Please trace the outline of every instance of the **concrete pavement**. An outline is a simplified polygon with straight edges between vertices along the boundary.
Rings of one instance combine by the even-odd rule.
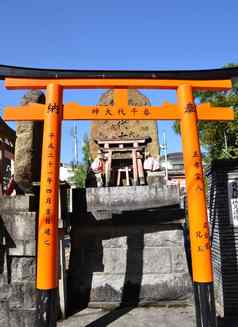
[[[64,321],[58,323],[58,327],[104,327],[108,326],[115,327],[182,327],[195,327],[195,315],[192,307],[179,308],[171,307],[152,307],[148,308],[121,308],[110,311],[106,311],[101,309],[85,309]]]

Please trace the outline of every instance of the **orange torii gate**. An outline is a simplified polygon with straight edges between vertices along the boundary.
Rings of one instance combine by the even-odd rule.
[[[62,120],[92,120],[97,119],[124,120],[152,120],[180,120],[186,179],[192,259],[193,279],[195,296],[197,323],[197,327],[216,327],[215,308],[213,290],[213,278],[210,243],[203,172],[197,124],[199,120],[234,120],[233,110],[229,108],[214,108],[209,104],[194,105],[193,91],[200,90],[218,91],[231,89],[232,85],[231,78],[238,75],[237,69],[226,69],[203,71],[163,71],[159,72],[121,71],[88,71],[50,70],[21,68],[6,66],[0,66],[0,78],[5,79],[5,85],[7,89],[46,89],[47,104],[29,104],[25,106],[5,108],[4,120],[31,121],[44,121],[40,199],[38,237],[37,268],[37,279],[36,286],[39,291],[41,302],[38,303],[38,326],[55,326],[56,322],[54,297],[58,285],[57,268],[58,260],[57,255],[58,199],[61,125]],[[112,106],[81,106],[74,102],[63,105],[63,89],[94,89],[113,88],[114,96],[114,102]],[[173,89],[177,91],[177,104],[165,103],[161,106],[129,106],[128,101],[128,92],[129,88],[144,89]]]

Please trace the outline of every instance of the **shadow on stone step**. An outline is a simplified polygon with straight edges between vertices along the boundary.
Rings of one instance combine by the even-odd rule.
[[[134,306],[130,307],[122,307],[122,306],[108,313],[102,317],[99,318],[93,322],[85,326],[86,327],[103,327],[107,326],[111,323],[135,308]]]
[[[237,318],[231,319],[218,318],[218,327],[238,327],[238,320]]]
[[[68,297],[69,301],[68,306],[68,315],[71,315],[87,307],[89,303],[92,299],[97,301],[98,298],[105,299],[106,302],[110,297],[113,303],[119,302],[121,307],[136,306],[140,301],[140,296],[143,268],[144,233],[136,231],[138,232],[132,235],[130,234],[126,235],[127,239],[126,268],[123,286],[122,290],[118,291],[113,289],[108,285],[108,287],[99,287],[93,290],[92,289],[92,284],[93,274],[96,272],[104,272],[103,255],[103,251],[102,240],[107,239],[106,235],[100,234],[89,238],[81,239],[81,247],[71,248],[70,267],[68,274]],[[112,311],[112,317],[117,316],[118,312],[119,311],[115,310],[115,316]]]

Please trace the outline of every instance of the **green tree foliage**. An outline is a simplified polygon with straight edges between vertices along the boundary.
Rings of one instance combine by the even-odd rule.
[[[73,175],[70,180],[76,187],[84,188],[85,186],[85,182],[87,173],[87,169],[86,168],[83,164],[79,164],[76,168],[75,166],[73,170]]]
[[[232,90],[220,92],[195,92],[194,94],[196,102],[201,103],[210,102],[213,106],[220,107],[229,107],[233,108],[235,113],[235,117],[234,121],[224,122],[199,121],[200,141],[203,146],[207,151],[207,161],[209,162],[214,159],[227,159],[238,158],[238,94],[237,89],[232,89]],[[177,134],[180,133],[179,123],[175,122],[173,126],[174,129]],[[238,66],[237,64],[229,64],[224,67],[231,67]]]
[[[91,163],[90,155],[89,150],[89,141],[87,136],[85,136],[84,139],[84,143],[82,148],[83,156],[83,161],[78,166],[74,167],[73,171],[73,175],[71,179],[71,182],[77,187],[84,188],[88,169]]]

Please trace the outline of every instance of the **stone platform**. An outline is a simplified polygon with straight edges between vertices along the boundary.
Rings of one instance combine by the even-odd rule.
[[[144,186],[131,186],[113,187],[87,188],[86,190],[87,212],[93,212],[103,210],[111,211],[113,213],[126,211],[130,211],[153,208],[170,206],[180,204],[180,198],[179,191],[176,185],[164,186],[166,185],[146,185]]]
[[[185,251],[182,224],[184,212],[177,206],[156,209],[129,211],[122,214],[112,214],[112,219],[99,220],[93,215],[86,212],[73,218],[71,233],[71,254],[68,275],[68,292],[69,306],[74,313],[85,305],[96,306],[106,309],[113,305],[143,305],[174,301],[181,304],[186,304],[191,301],[192,293],[192,286]]]

